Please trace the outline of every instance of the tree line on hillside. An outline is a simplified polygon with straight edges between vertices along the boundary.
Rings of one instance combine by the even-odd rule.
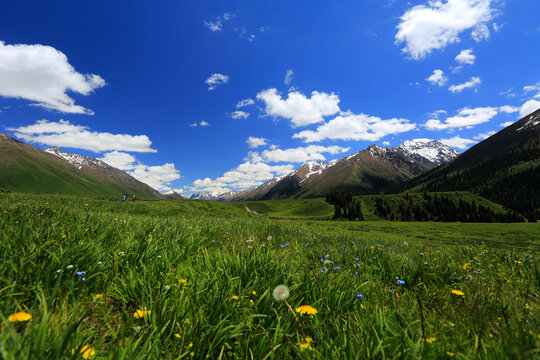
[[[514,211],[510,211],[506,213],[496,212],[492,209],[482,205],[478,205],[474,200],[470,202],[460,199],[457,201],[450,196],[442,194],[440,195],[425,193],[420,197],[412,197],[407,194],[403,197],[394,196],[386,198],[384,197],[375,197],[375,214],[385,219],[393,221],[425,221],[448,222],[479,222],[484,223],[503,222],[507,223],[512,222],[524,222],[525,218],[520,214]]]
[[[362,211],[362,203],[359,199],[354,199],[351,193],[346,193],[342,191],[332,191],[326,195],[326,202],[334,206],[334,219],[348,219],[352,221],[363,221],[364,217]]]

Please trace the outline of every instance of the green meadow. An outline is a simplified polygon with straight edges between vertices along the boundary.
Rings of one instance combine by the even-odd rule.
[[[10,359],[454,359],[540,359],[540,223],[493,224],[414,222],[394,222],[379,220],[369,210],[369,200],[364,201],[367,222],[329,221],[334,209],[322,199],[227,203],[182,200],[127,202],[88,199],[80,197],[12,194],[0,194],[0,359]],[[286,284],[288,292],[273,295],[275,287]]]

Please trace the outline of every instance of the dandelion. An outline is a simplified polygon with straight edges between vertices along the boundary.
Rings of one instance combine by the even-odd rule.
[[[303,314],[307,314],[312,316],[316,314],[317,314],[317,310],[309,305],[303,305],[299,307],[298,307],[295,309],[297,313]]]
[[[148,316],[151,314],[151,310],[147,310],[145,309],[143,310],[139,309],[133,314],[134,318],[138,319],[143,317]]]
[[[27,313],[23,311],[24,312],[19,312],[9,315],[8,320],[10,322],[23,322],[31,320],[32,318],[31,314]]]
[[[454,355],[454,353],[453,352],[447,351],[446,353],[449,357],[453,357]]]
[[[256,296],[257,295],[256,291],[252,291],[252,295]]]
[[[178,333],[175,333],[174,336],[179,339],[181,339],[182,336]]]
[[[434,337],[429,337],[431,338],[426,338],[425,341],[431,344],[432,343],[437,339]]]
[[[240,298],[236,295],[232,295],[234,296],[231,296],[231,300],[237,300]]]
[[[275,287],[273,291],[273,296],[276,301],[282,301],[286,300],[289,296],[290,295],[289,288],[285,285],[279,285]]]
[[[251,299],[249,300],[251,305],[254,305],[254,301]]]
[[[96,294],[93,299],[95,301],[96,301],[103,298],[103,294]]]
[[[94,348],[89,347],[88,345],[84,345],[80,350],[79,352],[82,354],[82,358],[85,359],[90,359],[95,356],[95,352]],[[76,348],[72,349],[72,354],[75,354],[76,350]]]
[[[179,285],[183,285],[187,284],[187,280],[185,279],[179,279],[178,281]]]
[[[451,289],[451,293],[459,296],[463,296],[465,295],[462,291],[458,290],[454,290],[456,289],[452,290]]]

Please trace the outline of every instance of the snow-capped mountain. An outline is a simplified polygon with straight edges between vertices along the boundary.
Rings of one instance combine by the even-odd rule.
[[[448,162],[459,155],[459,152],[458,152],[446,145],[438,141],[429,139],[415,139],[413,140],[408,140],[401,144],[395,150],[400,151],[414,158],[419,157],[427,160],[437,165],[440,165]]]
[[[112,168],[111,166],[100,160],[93,158],[76,154],[69,153],[61,150],[55,147],[51,147],[44,150],[46,152],[52,154],[61,158],[80,169],[83,167],[99,167],[107,169],[108,168]]]

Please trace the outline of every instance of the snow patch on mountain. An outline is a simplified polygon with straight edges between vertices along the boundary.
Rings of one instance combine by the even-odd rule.
[[[439,165],[447,162],[458,156],[460,153],[446,145],[438,141],[430,139],[415,139],[413,140],[408,140],[399,145],[396,149],[401,151],[412,157],[419,156],[435,164]]]
[[[61,150],[55,147],[51,147],[53,148],[48,148],[44,150],[46,152],[61,158],[67,162],[75,166],[80,170],[83,166],[94,167],[110,168],[111,166],[102,161],[97,159],[75,154],[68,153]]]

